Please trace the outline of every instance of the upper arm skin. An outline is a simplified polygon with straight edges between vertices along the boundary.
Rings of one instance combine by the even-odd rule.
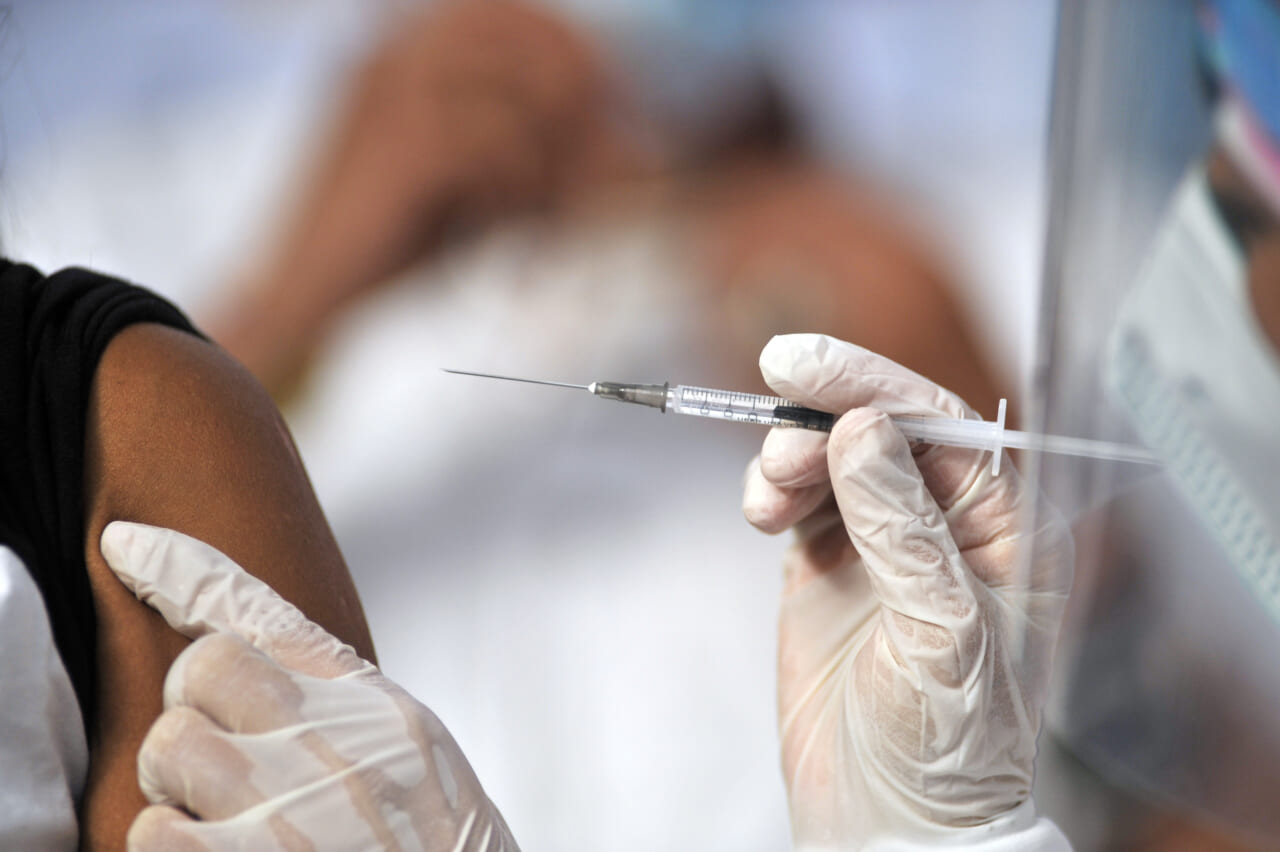
[[[169,665],[188,642],[118,582],[100,553],[99,540],[105,525],[119,519],[173,528],[211,544],[264,581],[324,628],[353,646],[361,656],[374,662],[372,643],[356,591],[288,433],[273,403],[246,371],[216,347],[190,335],[158,325],[134,325],[117,334],[102,357],[94,381],[87,417],[85,481],[87,535],[85,555],[97,618],[98,713],[91,730],[91,762],[80,823],[83,849],[123,849],[127,828],[145,803],[136,781],[136,754],[145,734],[162,709],[162,684]]]

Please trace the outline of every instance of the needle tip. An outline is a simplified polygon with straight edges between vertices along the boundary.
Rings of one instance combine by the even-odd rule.
[[[588,385],[582,385],[514,377],[444,368],[439,368],[445,372],[455,374],[496,379],[507,381],[512,381],[533,384],[545,385],[563,387],[577,389],[587,389]]]

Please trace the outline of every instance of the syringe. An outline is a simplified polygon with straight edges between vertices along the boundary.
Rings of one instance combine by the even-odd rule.
[[[784,398],[683,385],[598,382],[582,385],[445,369],[449,373],[584,390],[603,398],[632,403],[676,413],[771,426],[787,426],[830,432],[837,415],[801,406]],[[992,452],[992,474],[998,476],[1004,449],[1022,449],[1100,459],[1153,464],[1160,464],[1159,459],[1143,447],[1095,440],[1034,433],[1004,428],[1007,402],[1001,398],[996,421],[900,415],[892,416],[892,421],[907,438],[926,443],[970,448]]]

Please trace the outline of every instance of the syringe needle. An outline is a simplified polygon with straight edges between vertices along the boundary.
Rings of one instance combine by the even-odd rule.
[[[538,380],[482,373],[452,369],[442,368],[444,372],[455,374],[489,378],[510,381],[569,388],[574,389],[589,390],[591,386],[551,381]]]

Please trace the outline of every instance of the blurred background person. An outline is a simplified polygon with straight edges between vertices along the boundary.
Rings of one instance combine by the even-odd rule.
[[[583,810],[639,847],[783,848],[787,836],[773,712],[776,564],[785,543],[743,534],[735,485],[759,437],[731,424],[673,424],[533,389],[497,389],[438,374],[439,365],[567,379],[638,378],[742,386],[756,382],[755,353],[776,331],[823,330],[875,349],[956,390],[981,412],[1025,378],[1037,243],[1037,170],[1053,23],[1049,3],[979,3],[951,13],[938,4],[566,3],[557,8],[491,2],[404,8],[348,3],[117,5],[110,13],[71,1],[15,5],[6,30],[12,73],[1,104],[7,127],[5,251],[48,267],[81,262],[152,285],[193,312],[289,406],[289,422],[365,602],[383,668],[441,714],[517,833],[530,847],[579,848],[597,834]],[[663,464],[618,465],[618,454]]]
[[[751,41],[735,45],[735,71],[721,83],[732,104],[698,124],[673,108],[645,110],[625,69],[605,64],[606,42],[598,45],[555,15],[521,3],[447,4],[397,16],[352,78],[327,138],[260,270],[234,292],[212,333],[269,386],[281,390],[345,308],[472,230],[522,214],[537,233],[578,233],[598,223],[666,226],[662,247],[716,306],[727,366],[747,360],[776,330],[822,325],[947,379],[984,410],[995,406],[994,389],[957,309],[951,273],[906,226],[887,189],[847,175],[809,155],[801,144],[800,129],[769,68],[750,55]],[[696,12],[674,36],[750,39],[765,17],[750,5],[719,4],[705,21]],[[637,62],[688,65],[660,43]],[[689,103],[685,110],[708,110],[708,104]]]

